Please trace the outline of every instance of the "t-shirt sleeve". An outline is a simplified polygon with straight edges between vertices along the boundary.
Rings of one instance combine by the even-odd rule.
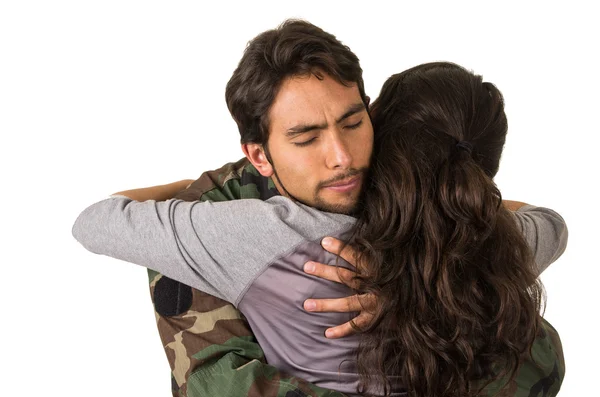
[[[522,232],[528,244],[532,250],[539,275],[552,263],[558,259],[566,249],[568,238],[568,230],[564,219],[556,212],[550,209],[531,205],[526,205],[513,212],[513,213]]]
[[[107,199],[91,205],[79,215],[72,228],[72,234],[86,249],[94,253],[108,256],[153,269],[173,279],[228,301],[235,302],[240,292],[251,278],[253,269],[248,268],[256,261],[245,260],[234,242],[246,233],[235,221],[236,214],[229,211],[234,203],[192,202],[177,200],[137,202],[124,196],[112,196]],[[254,257],[252,252],[246,252],[245,259]],[[239,201],[235,208],[240,211]]]

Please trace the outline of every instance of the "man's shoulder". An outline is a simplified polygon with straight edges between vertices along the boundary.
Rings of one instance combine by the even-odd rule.
[[[218,169],[205,172],[185,190],[179,193],[176,198],[188,201],[200,200],[223,201],[247,198],[253,198],[265,200],[278,194],[278,193],[271,179],[261,175],[251,163],[245,157],[235,162],[228,163]]]

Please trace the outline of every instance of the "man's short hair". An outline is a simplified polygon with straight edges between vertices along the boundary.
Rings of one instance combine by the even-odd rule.
[[[364,91],[364,85],[359,60],[355,54],[332,35],[306,21],[289,19],[277,28],[263,32],[248,43],[243,56],[226,87],[226,101],[230,112],[238,126],[242,143],[251,143],[266,144],[268,139],[269,122],[268,113],[282,83],[287,77],[313,74],[318,78],[322,78],[321,72],[325,73],[344,85],[356,83],[363,102],[368,106],[368,101]]]

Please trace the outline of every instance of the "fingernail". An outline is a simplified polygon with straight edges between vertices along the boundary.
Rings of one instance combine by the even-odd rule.
[[[312,300],[307,300],[306,302],[305,300],[304,306],[306,310],[311,311],[315,309],[316,309],[316,303]]]
[[[315,264],[312,262],[307,262],[304,266],[304,271],[308,273],[313,273],[315,270]]]
[[[327,338],[331,338],[335,336],[333,331],[329,329],[327,331],[326,329],[325,335]]]
[[[332,243],[332,239],[328,237],[327,237],[322,240],[322,245],[325,247],[330,246]]]

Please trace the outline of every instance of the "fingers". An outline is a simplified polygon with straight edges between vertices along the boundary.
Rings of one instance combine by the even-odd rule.
[[[344,283],[352,288],[358,288],[359,284],[358,280],[352,280],[356,273],[350,270],[338,266],[328,265],[316,262],[310,261],[305,264],[304,269],[305,273],[311,274],[324,279],[340,283]]]
[[[304,303],[305,310],[313,312],[353,312],[364,311],[371,313],[375,310],[377,302],[376,297],[372,294],[362,294],[360,295],[355,295],[343,298],[331,299],[307,299]]]
[[[349,297],[336,299],[307,299],[304,303],[305,310],[313,312],[356,312],[360,311],[360,314],[352,320],[338,326],[327,329],[325,333],[325,337],[334,339],[343,337],[360,332],[368,326],[374,317],[374,313],[377,305],[376,296],[372,294],[363,294],[361,295],[354,295]]]
[[[332,253],[340,256],[349,263],[358,268],[356,257],[356,252],[351,246],[347,245],[343,247],[344,243],[340,240],[330,237],[325,237],[321,242],[324,249]]]
[[[362,312],[361,314],[352,320],[339,326],[334,327],[330,328],[325,331],[325,336],[330,339],[336,339],[358,333],[365,329],[369,325],[373,318],[373,314]]]
[[[307,299],[304,303],[305,310],[313,312],[355,312],[363,310],[363,306],[361,304],[359,295],[354,295],[345,298],[331,299]]]

